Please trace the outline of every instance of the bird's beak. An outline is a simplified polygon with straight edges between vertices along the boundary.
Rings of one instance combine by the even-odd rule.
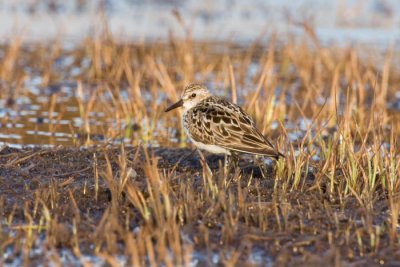
[[[179,101],[173,104],[166,109],[165,112],[168,112],[176,108],[183,106],[183,101],[181,98]]]

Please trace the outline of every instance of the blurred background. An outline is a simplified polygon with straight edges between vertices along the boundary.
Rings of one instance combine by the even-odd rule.
[[[245,1],[223,0],[207,1],[183,0],[69,0],[2,0],[0,6],[0,143],[11,145],[90,145],[96,143],[113,142],[137,145],[142,142],[157,145],[174,146],[187,144],[176,115],[163,113],[164,105],[177,100],[184,86],[195,81],[205,83],[216,94],[235,99],[249,111],[266,134],[278,133],[281,120],[294,141],[303,136],[313,115],[327,102],[330,106],[327,116],[334,113],[336,94],[332,88],[340,90],[355,89],[354,104],[371,106],[374,95],[380,94],[382,108],[399,109],[400,97],[396,90],[398,66],[396,62],[400,38],[400,2],[395,0],[305,0],[293,1],[251,0]],[[299,116],[295,100],[303,105],[304,115]],[[346,93],[342,94],[341,104],[346,103]]]
[[[208,41],[222,41],[249,42],[273,32],[278,32],[280,37],[286,37],[285,33],[302,34],[298,23],[306,22],[313,26],[321,41],[329,43],[365,43],[379,45],[398,44],[400,23],[400,2],[395,0],[301,0],[297,1],[251,0],[246,1],[224,0],[207,1],[185,0],[149,0],[145,1],[131,0],[72,0],[68,1],[54,0],[3,0],[0,4],[0,36],[3,43],[16,36],[26,41],[39,42],[59,38],[65,41],[78,41],[84,37],[94,35],[104,18],[115,38],[136,42],[142,39],[151,40],[164,39],[170,35],[185,37],[190,33],[195,40]]]

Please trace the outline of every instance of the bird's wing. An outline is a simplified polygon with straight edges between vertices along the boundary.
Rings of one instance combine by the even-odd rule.
[[[230,150],[247,153],[264,155],[272,157],[277,157],[282,156],[274,147],[269,140],[258,131],[251,117],[244,112],[240,107],[225,100],[213,97],[190,110],[187,115],[191,121],[188,125],[191,136],[195,141],[220,146]]]

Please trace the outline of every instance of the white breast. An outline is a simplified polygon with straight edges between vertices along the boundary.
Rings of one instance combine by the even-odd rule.
[[[230,151],[224,148],[214,145],[210,145],[199,142],[197,142],[190,138],[193,143],[200,149],[205,150],[211,153],[218,154],[224,154],[231,155]]]

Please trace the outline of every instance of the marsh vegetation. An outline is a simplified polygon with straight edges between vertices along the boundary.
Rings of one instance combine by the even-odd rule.
[[[143,266],[236,265],[332,265],[399,264],[400,159],[398,142],[400,133],[398,54],[396,49],[375,50],[364,47],[322,46],[310,27],[307,38],[290,38],[283,44],[271,35],[267,44],[255,42],[246,46],[229,43],[203,43],[171,37],[167,42],[127,44],[117,43],[109,33],[95,39],[88,39],[72,48],[61,43],[24,45],[17,39],[0,47],[0,114],[0,140],[4,144],[0,152],[0,264],[33,266],[42,263],[91,265],[96,264]],[[263,173],[251,157],[244,156],[236,172],[224,174],[222,157],[204,154],[204,158],[187,143],[177,113],[164,113],[165,106],[178,99],[184,86],[194,81],[205,83],[216,93],[236,101],[252,116],[263,133],[271,137],[286,157],[278,162],[265,161],[268,171]]]

